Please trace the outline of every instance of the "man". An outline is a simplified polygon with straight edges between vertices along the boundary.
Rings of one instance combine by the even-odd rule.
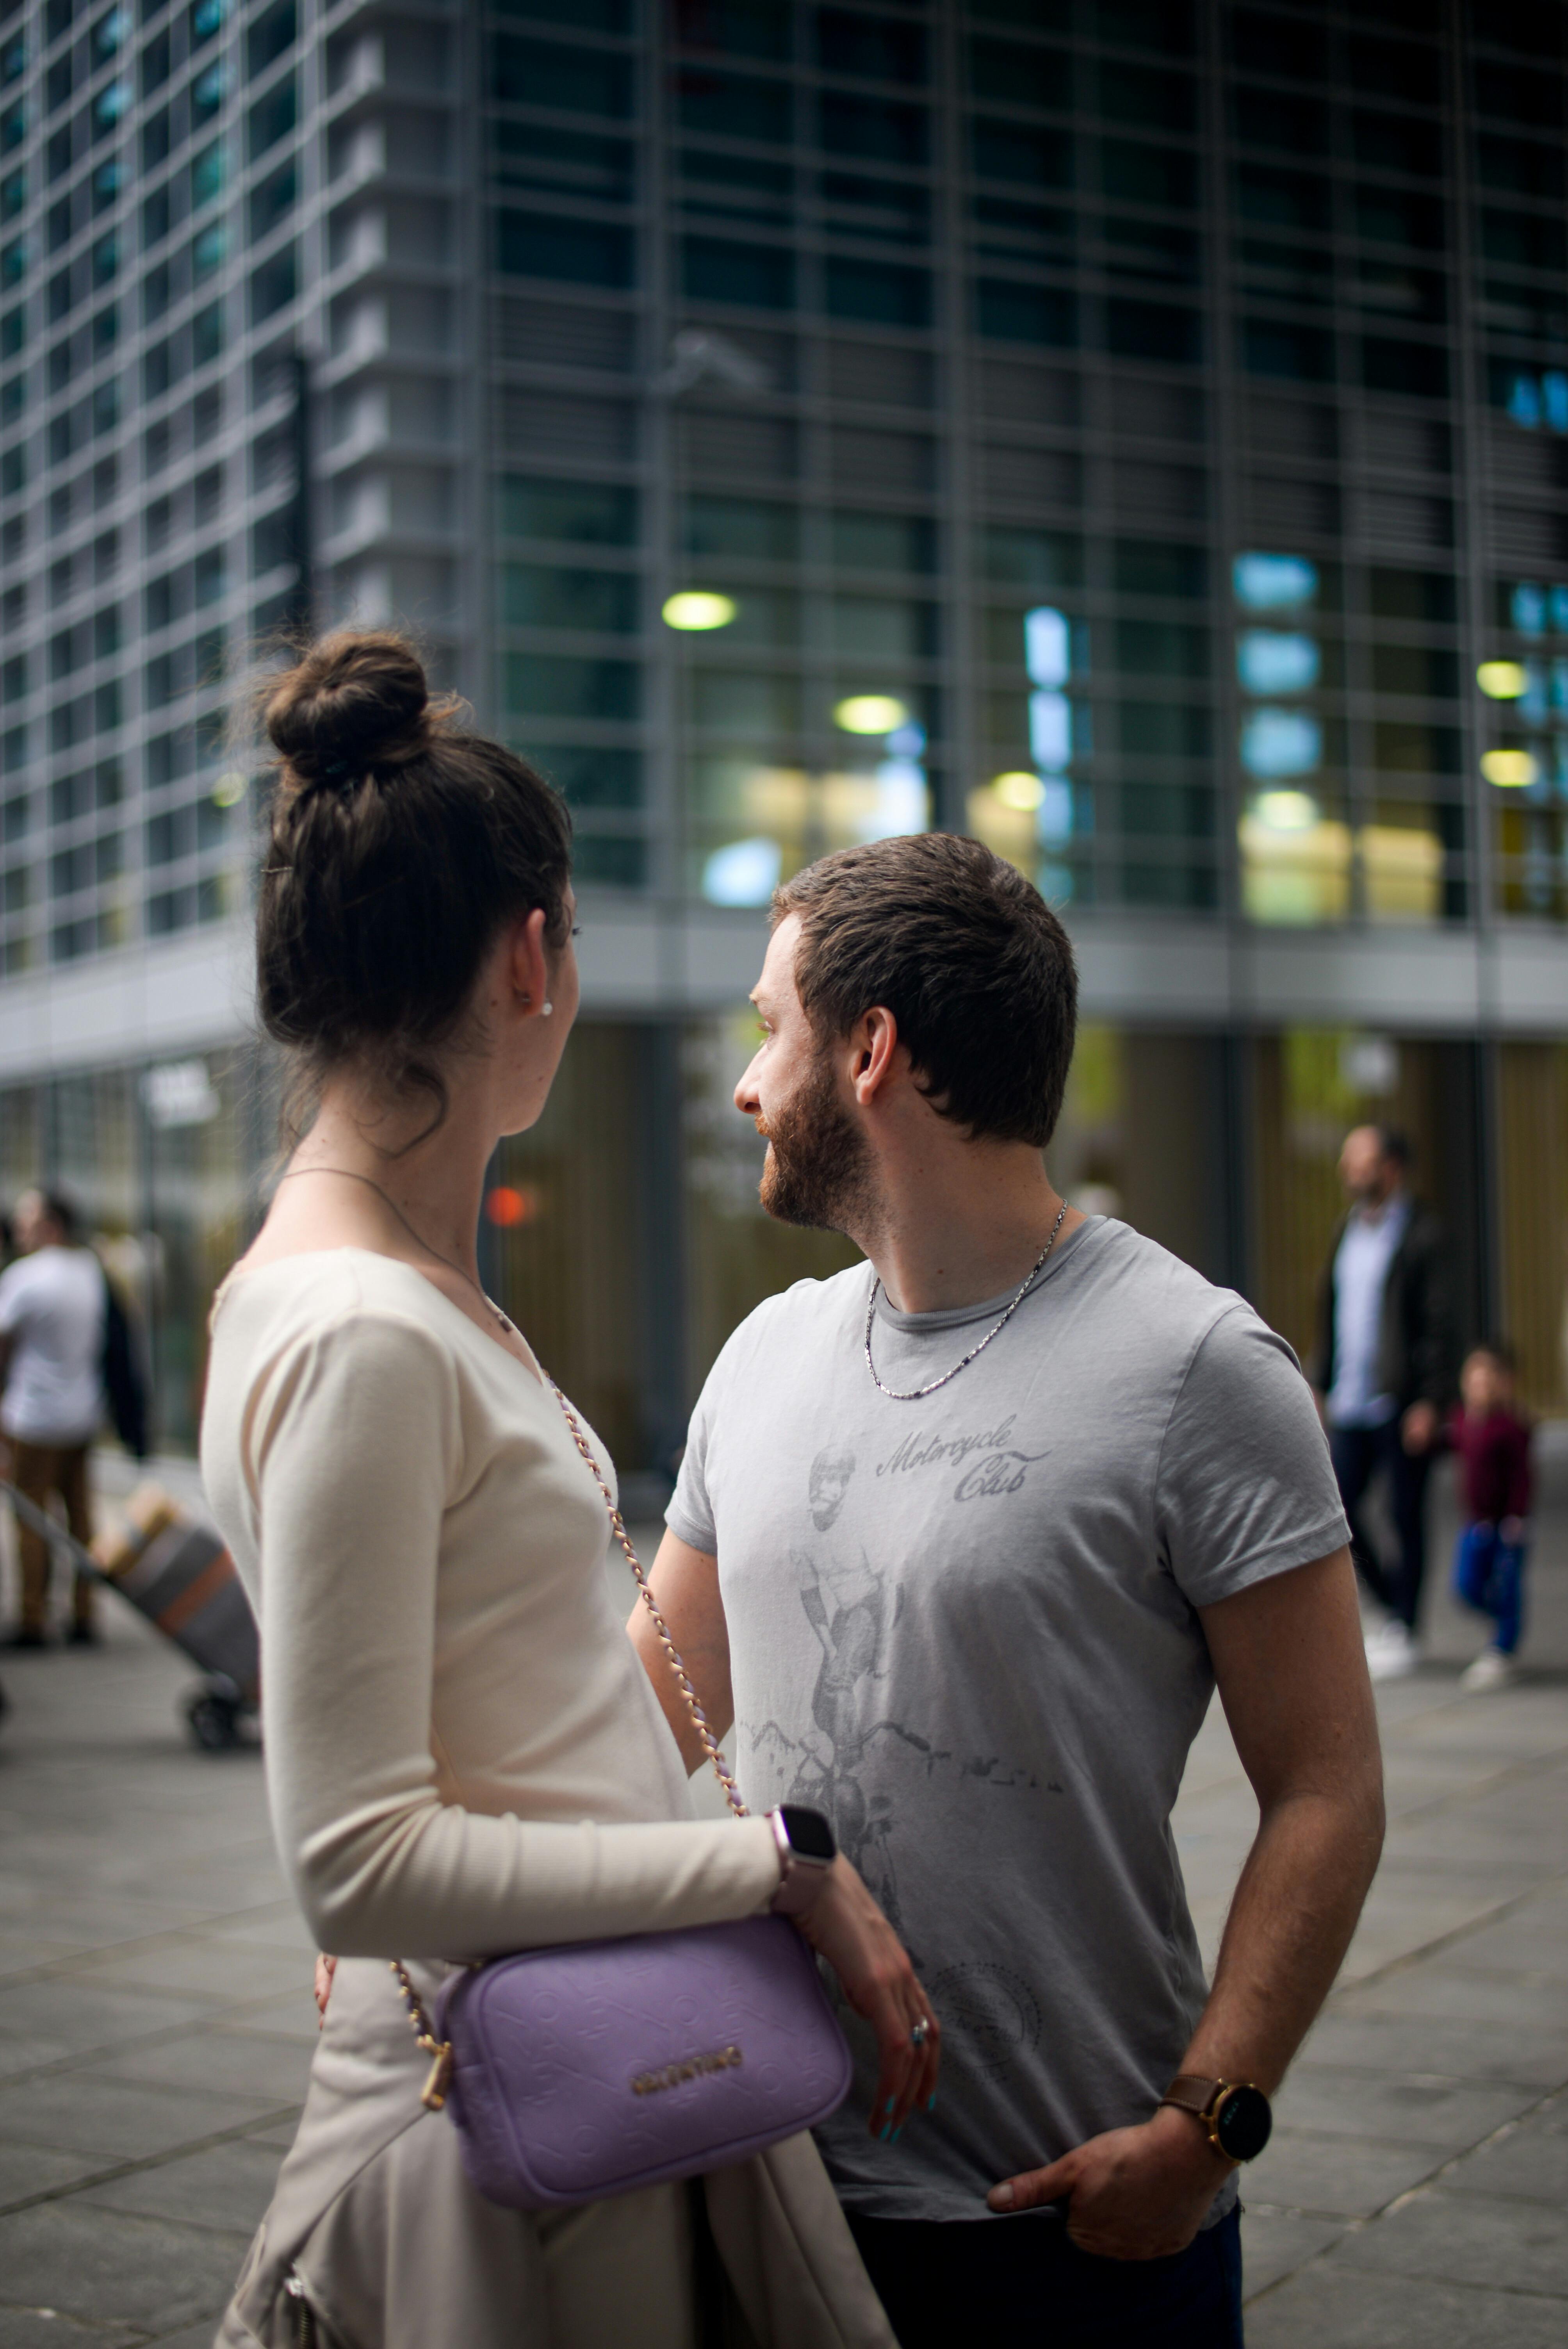
[[[1234,2155],[1257,2150],[1272,2094],[1334,1978],[1375,1867],[1382,1832],[1379,1759],[1343,1518],[1310,1393],[1287,1348],[1244,1306],[1121,1225],[1067,1208],[1043,1164],[1072,1054],[1077,988],[1068,937],[1031,885],[975,841],[925,834],[830,855],[781,889],[757,1002],[763,1041],[735,1097],[769,1141],[761,1198],[775,1216],[850,1234],[872,1262],[767,1300],[729,1340],[700,1397],[654,1582],[711,1723],[735,1725],[737,1775],[753,1807],[796,1798],[824,1810],[898,1920],[944,2032],[935,2108],[889,2143],[857,2137],[852,2105],[817,2135],[903,2349],[1094,2344],[1211,2349],[1242,2340]],[[1168,1817],[1216,1679],[1262,1813],[1207,1997]],[[702,1756],[679,1704],[666,1708],[690,1766]],[[656,1691],[668,1667],[634,1622]],[[862,2078],[872,2052],[852,2030]]]
[[[1406,1676],[1417,1668],[1418,1609],[1425,1570],[1425,1499],[1433,1450],[1455,1387],[1455,1344],[1444,1240],[1438,1218],[1408,1194],[1409,1144],[1396,1128],[1368,1124],[1351,1131],[1343,1145],[1338,1172],[1351,1204],[1320,1280],[1311,1381],[1320,1395],[1336,1480],[1349,1522],[1355,1563],[1384,1615],[1367,1632],[1367,1662],[1375,1679]],[[1367,1488],[1377,1478],[1386,1478],[1398,1547],[1396,1569],[1386,1573],[1361,1515]]]
[[[0,1275],[0,1430],[11,1448],[10,1475],[20,1492],[42,1509],[56,1493],[63,1501],[68,1530],[84,1546],[91,1539],[88,1455],[103,1412],[102,1365],[107,1303],[106,1280],[96,1255],[77,1243],[75,1208],[60,1194],[34,1189],[18,1200],[14,1220],[19,1257]],[[48,1643],[49,1546],[34,1529],[19,1522],[18,1537],[22,1580],[21,1621],[9,1645],[39,1650]],[[93,1643],[92,1584],[79,1573],[74,1578],[72,1642]]]

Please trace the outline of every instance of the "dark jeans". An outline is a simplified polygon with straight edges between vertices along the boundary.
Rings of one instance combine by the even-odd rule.
[[[847,2213],[856,2242],[903,2349],[958,2349],[972,2342],[991,2349],[1243,2349],[1239,2210],[1234,2210],[1176,2256],[1144,2261],[1119,2261],[1091,2256],[1071,2243],[1059,2219],[1027,2214],[989,2220],[947,2222],[884,2220]]]
[[[1457,1543],[1454,1564],[1454,1593],[1467,1608],[1491,1616],[1496,1626],[1494,1644],[1502,1654],[1511,1656],[1518,1649],[1522,1629],[1523,1577],[1525,1554],[1522,1545],[1504,1541],[1495,1525],[1473,1522],[1463,1528]]]
[[[1329,1430],[1332,1463],[1352,1532],[1352,1553],[1357,1570],[1375,1599],[1415,1631],[1425,1570],[1425,1496],[1431,1459],[1430,1452],[1412,1454],[1404,1451],[1398,1415],[1377,1428],[1336,1427]],[[1360,1511],[1368,1487],[1378,1475],[1387,1475],[1398,1552],[1393,1570],[1385,1569],[1368,1536]]]

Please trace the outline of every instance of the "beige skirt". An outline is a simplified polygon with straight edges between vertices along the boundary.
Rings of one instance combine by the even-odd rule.
[[[341,1961],[298,2132],[215,2342],[220,2349],[708,2349],[717,2339],[731,2349],[897,2349],[813,2144],[805,2135],[704,2178],[699,2198],[682,2186],[660,2186],[573,2210],[520,2214],[486,2202],[467,2182],[451,2120],[420,2105],[425,2071],[389,1970],[376,1960]],[[410,1969],[428,2007],[448,1969],[423,1964]]]

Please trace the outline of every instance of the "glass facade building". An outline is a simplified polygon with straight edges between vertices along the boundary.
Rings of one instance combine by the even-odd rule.
[[[1568,12],[1555,0],[1249,6],[1208,0],[137,0],[0,4],[0,1104],[5,1169],[71,1172],[141,1263],[163,1341],[168,1430],[188,1431],[200,1391],[200,1300],[263,1167],[270,1114],[245,1025],[244,931],[255,791],[226,717],[255,648],[309,612],[406,622],[480,718],[548,770],[573,806],[585,915],[585,1028],[544,1125],[502,1154],[487,1237],[510,1300],[629,1462],[666,1461],[706,1362],[754,1298],[846,1252],[759,1219],[754,1138],[728,1107],[771,886],[824,849],[934,823],[975,832],[1032,874],[1074,929],[1089,1017],[1057,1171],[1256,1300],[1299,1342],[1334,1209],[1333,1149],[1346,1120],[1398,1112],[1456,1232],[1469,1321],[1513,1327],[1537,1402],[1562,1403],[1568,1164]]]

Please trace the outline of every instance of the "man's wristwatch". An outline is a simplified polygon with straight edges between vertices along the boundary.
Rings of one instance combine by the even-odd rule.
[[[1200,2121],[1215,2149],[1237,2163],[1250,2162],[1263,2151],[1272,2134],[1273,2116],[1269,2099],[1255,2085],[1178,2075],[1159,2102],[1189,2112]]]
[[[807,1806],[786,1803],[767,1814],[780,1857],[781,1878],[770,1908],[776,1912],[789,1916],[802,1915],[813,1906],[839,1850],[831,1826],[825,1815]]]

